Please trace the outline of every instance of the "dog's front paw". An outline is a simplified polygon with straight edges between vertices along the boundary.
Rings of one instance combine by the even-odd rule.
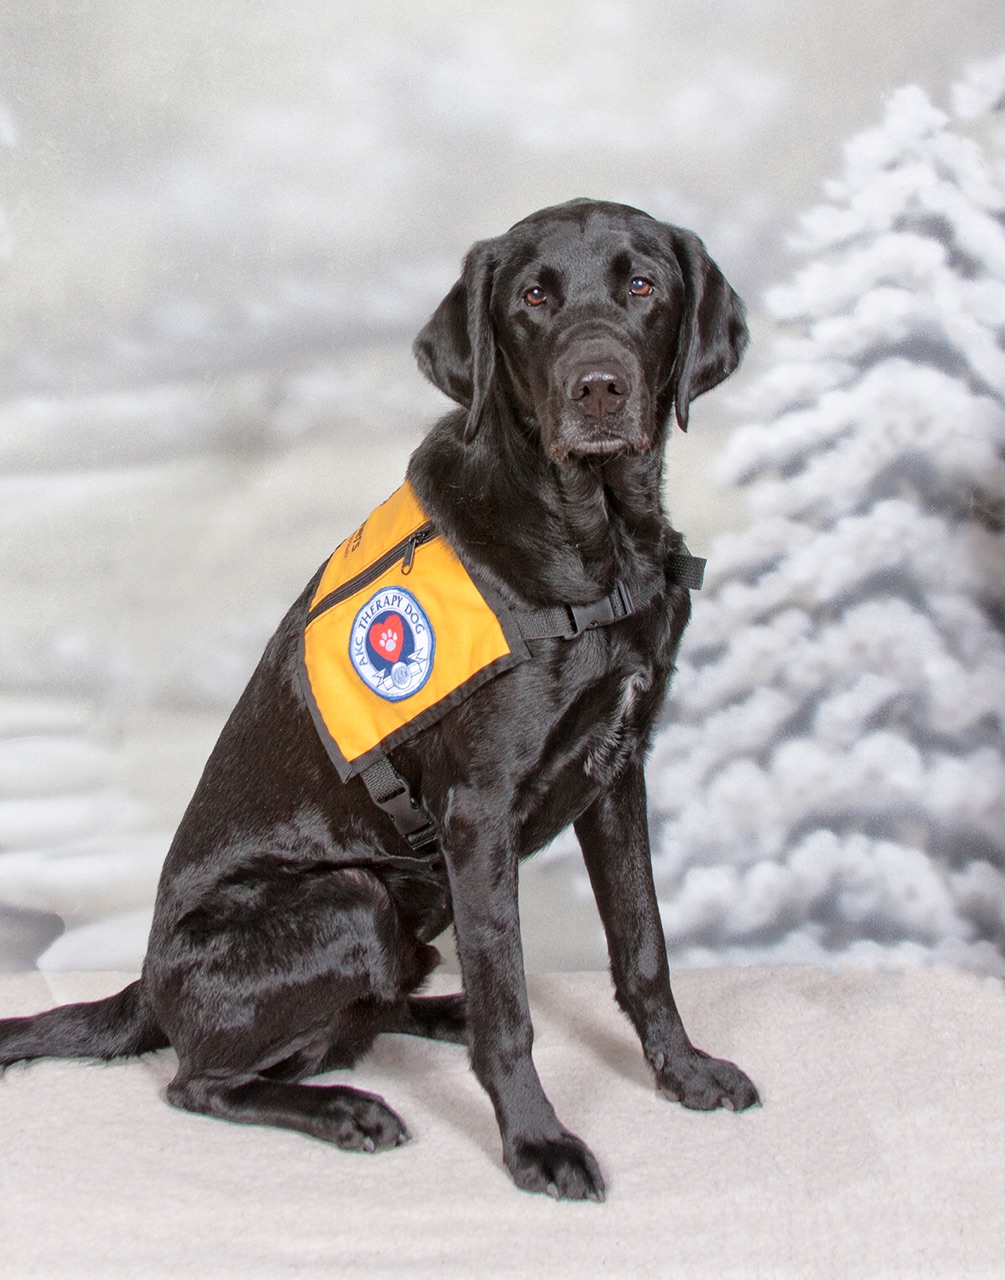
[[[735,1111],[741,1111],[758,1104],[760,1100],[756,1088],[744,1072],[731,1062],[714,1058],[698,1049],[692,1048],[685,1053],[656,1065],[657,1087],[668,1099],[679,1102],[689,1109],[712,1110],[721,1107]]]
[[[597,1162],[587,1146],[571,1133],[564,1131],[559,1136],[537,1139],[524,1139],[513,1142],[505,1152],[504,1160],[517,1186],[528,1191],[545,1193],[556,1199],[592,1200],[602,1202],[605,1198],[605,1184]]]

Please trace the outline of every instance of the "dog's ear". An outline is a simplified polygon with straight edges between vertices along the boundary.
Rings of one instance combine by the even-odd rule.
[[[708,254],[701,240],[691,232],[671,228],[673,250],[682,271],[684,282],[684,311],[679,332],[677,351],[672,376],[676,417],[682,430],[687,430],[690,403],[693,399],[718,385],[738,366],[748,340],[744,305]]]
[[[415,340],[413,351],[421,371],[436,387],[469,411],[464,438],[467,443],[474,439],[489,397],[495,370],[495,338],[490,308],[495,266],[494,241],[476,243],[466,257],[461,277],[443,300]]]

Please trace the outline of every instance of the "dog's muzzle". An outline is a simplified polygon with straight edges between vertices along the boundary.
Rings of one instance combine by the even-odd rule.
[[[640,364],[630,351],[604,338],[594,338],[585,342],[573,342],[556,362],[552,377],[546,448],[549,456],[558,461],[577,456],[603,456],[645,450],[651,442],[650,399]]]

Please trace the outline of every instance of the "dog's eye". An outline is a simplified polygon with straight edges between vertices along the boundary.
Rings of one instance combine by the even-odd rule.
[[[547,295],[544,290],[536,286],[529,289],[524,293],[523,298],[524,302],[529,306],[534,307],[540,306],[547,301]]]
[[[632,296],[639,297],[647,297],[653,294],[654,290],[654,286],[652,282],[645,278],[641,277],[635,277],[630,282],[629,291]]]

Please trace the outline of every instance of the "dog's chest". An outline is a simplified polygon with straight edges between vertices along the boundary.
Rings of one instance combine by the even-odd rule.
[[[660,607],[607,631],[596,631],[568,643],[564,661],[551,670],[555,698],[566,708],[551,721],[542,774],[564,778],[560,791],[569,786],[578,791],[574,780],[577,775],[587,792],[596,792],[618,777],[630,761],[639,759],[649,739],[651,728],[660,710],[672,664],[678,629],[672,608]]]
[[[642,713],[645,696],[652,689],[653,675],[649,669],[640,668],[613,681],[611,705],[605,714],[600,715],[589,729],[583,747],[583,772],[591,782],[601,784],[619,774],[639,744],[640,737],[648,726],[645,722],[648,718]]]

